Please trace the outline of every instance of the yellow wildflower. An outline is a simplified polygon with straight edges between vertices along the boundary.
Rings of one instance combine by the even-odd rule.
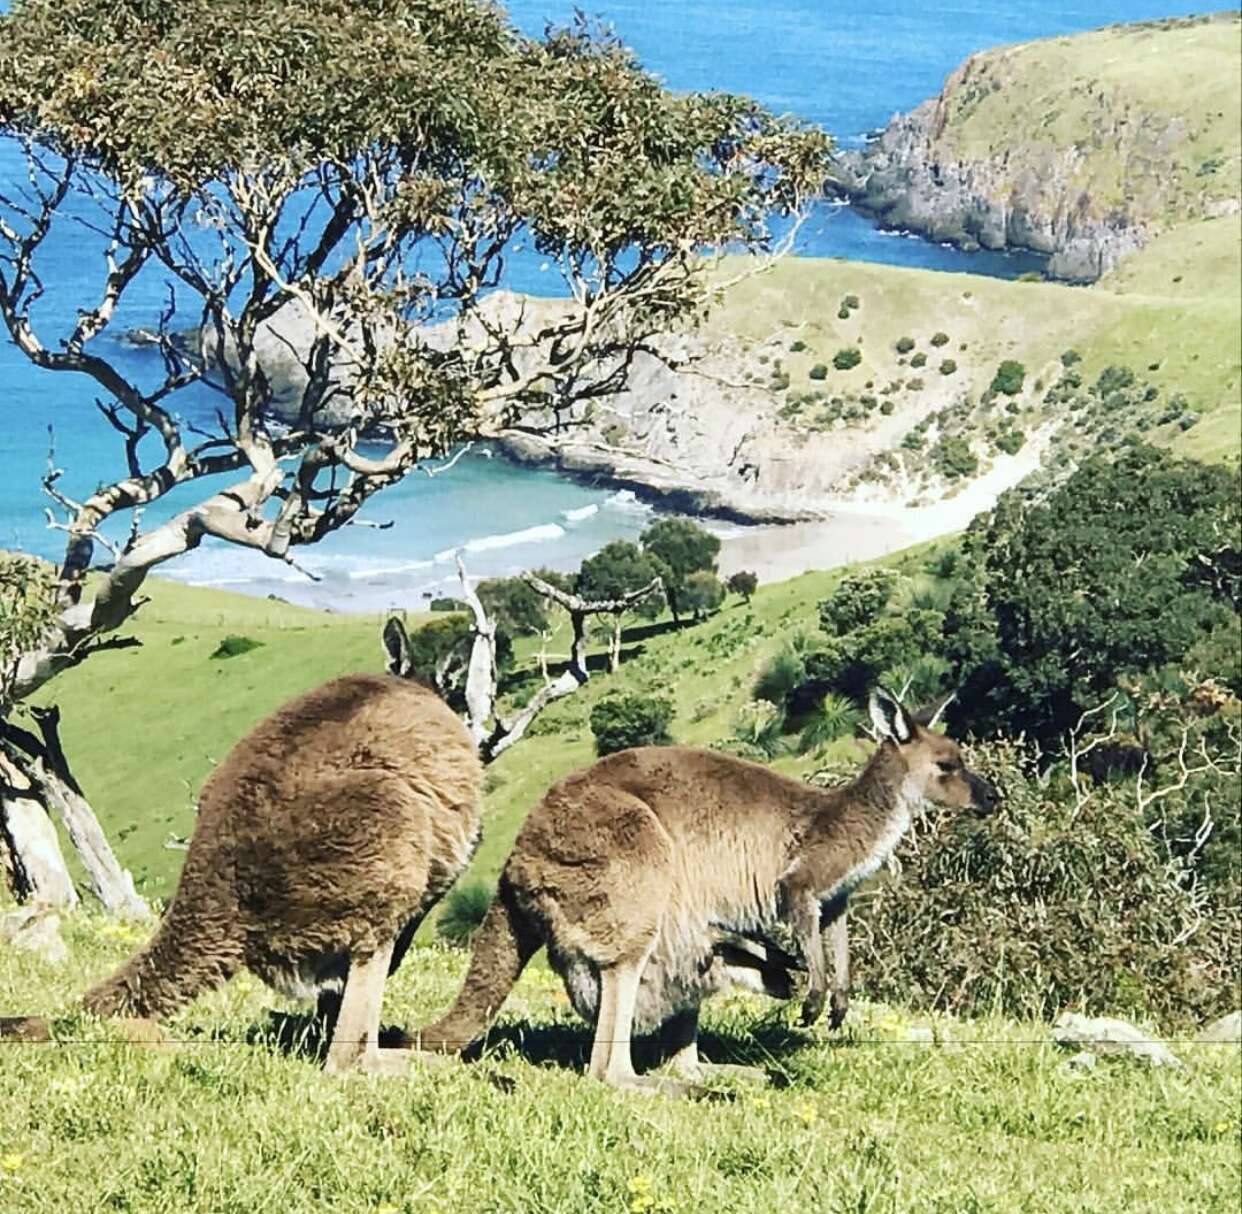
[[[375,1214],[399,1214],[399,1208],[391,1203],[386,1203],[376,1207]]]
[[[15,1173],[23,1166],[25,1159],[24,1154],[14,1153],[9,1153],[0,1158],[0,1168],[9,1173]]]
[[[641,1214],[654,1208],[655,1200],[650,1194],[642,1194],[632,1197],[629,1208],[634,1214]]]
[[[1227,1133],[1230,1128],[1229,1122],[1221,1121],[1214,1126],[1214,1131],[1219,1134]]]
[[[635,1176],[629,1180],[628,1187],[631,1193],[639,1195],[646,1194],[650,1192],[653,1186],[653,1182],[651,1178],[643,1173]]]
[[[807,1126],[811,1125],[816,1119],[818,1115],[815,1106],[808,1101],[804,1101],[795,1107],[793,1111],[795,1117],[801,1120]]]

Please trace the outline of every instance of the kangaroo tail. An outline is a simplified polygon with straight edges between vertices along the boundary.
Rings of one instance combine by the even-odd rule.
[[[212,914],[193,915],[181,912],[176,897],[151,941],[115,972],[86,991],[81,1001],[85,1010],[102,1017],[157,1019],[174,1013],[200,995],[225,983],[243,964],[241,949],[234,932]]]
[[[0,1017],[0,1039],[20,1040],[25,1042],[46,1043],[54,1041],[46,1020],[41,1017]]]
[[[445,1052],[461,1052],[480,1036],[499,1010],[527,963],[544,941],[542,935],[532,917],[519,906],[511,888],[502,877],[497,893],[476,934],[470,964],[461,989],[452,1007],[438,1020],[419,1031],[416,1041],[421,1049]]]

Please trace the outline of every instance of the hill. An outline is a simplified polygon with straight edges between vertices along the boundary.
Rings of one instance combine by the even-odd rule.
[[[1157,233],[1197,219],[1237,213],[1242,135],[1242,59],[1239,55],[1239,14],[1234,11],[1207,16],[1143,22],[990,50],[972,56],[950,74],[940,94],[891,122],[863,153],[843,156],[840,188],[859,204],[892,225],[968,246],[1020,247],[1051,254],[1050,273],[1076,281],[1094,280]]]

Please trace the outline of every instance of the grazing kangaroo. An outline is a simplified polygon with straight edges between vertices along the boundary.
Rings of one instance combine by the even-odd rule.
[[[880,689],[870,699],[870,715],[881,742],[859,778],[844,788],[823,791],[722,753],[676,747],[642,748],[618,752],[555,784],[527,817],[503,870],[496,897],[480,928],[467,975],[453,1008],[418,1035],[423,1049],[457,1051],[479,1036],[494,1017],[527,962],[543,944],[576,1010],[596,1026],[588,1073],[622,1088],[689,1091],[694,1085],[634,1073],[630,1035],[667,1021],[674,1066],[690,1080],[709,1069],[697,1057],[698,1004],[715,988],[723,969],[712,960],[720,927],[761,933],[780,916],[789,925],[809,971],[803,1022],[818,1019],[827,994],[826,963],[820,935],[821,907],[847,893],[886,860],[923,801],[988,811],[999,799],[992,785],[966,769],[957,743],[918,724],[890,693]]]
[[[319,996],[319,1012],[331,1035],[325,1068],[398,1072],[409,1066],[409,1051],[379,1048],[379,1012],[386,978],[398,966],[421,919],[464,869],[480,836],[482,767],[466,728],[430,688],[385,674],[339,677],[292,700],[256,726],[236,745],[205,783],[185,862],[172,903],[151,942],[118,971],[86,992],[81,1004],[98,1015],[146,1022],[172,1013],[246,967],[282,994],[297,998]],[[6,1027],[12,1035],[37,1035],[38,1022],[10,1020]]]

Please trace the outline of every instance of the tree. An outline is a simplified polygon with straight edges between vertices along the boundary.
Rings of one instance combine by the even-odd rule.
[[[355,522],[374,495],[462,441],[516,424],[535,429],[568,424],[578,403],[622,389],[636,353],[660,354],[656,335],[700,318],[708,297],[706,248],[767,248],[766,214],[795,211],[824,178],[826,140],[730,95],[672,95],[617,42],[583,22],[533,40],[517,33],[494,6],[462,0],[256,0],[243,6],[204,0],[19,0],[0,20],[0,135],[26,155],[20,183],[0,183],[0,318],[14,344],[40,369],[84,377],[117,435],[118,467],[76,498],[53,467],[44,480],[66,534],[55,617],[14,661],[9,698],[17,703],[96,648],[134,613],[148,571],[212,537],[295,565],[297,549]],[[65,228],[78,233],[77,282],[97,282],[62,332],[35,305],[54,275],[48,236]],[[566,300],[539,305],[491,293],[518,245],[529,245],[564,277]],[[103,335],[150,297],[153,282],[163,291],[163,310],[149,318],[150,372],[131,376]],[[99,547],[110,548],[107,567],[88,583]]]
[[[758,587],[758,579],[755,573],[748,571],[738,571],[730,576],[726,584],[728,591],[740,595],[748,604]]]
[[[703,571],[715,573],[715,562],[720,549],[720,539],[689,519],[667,517],[658,519],[645,529],[640,538],[642,549],[658,562],[657,567],[663,580],[668,603],[675,622],[679,622],[684,606],[682,601],[687,579],[692,573]]]
[[[706,570],[700,570],[687,575],[681,596],[685,609],[691,612],[694,619],[698,620],[718,609],[724,599],[725,593],[724,585],[714,573]]]
[[[631,747],[668,744],[671,740],[668,729],[673,717],[673,704],[664,698],[632,694],[613,694],[605,697],[595,704],[590,714],[589,723],[596,742],[596,752],[600,757]]]
[[[587,600],[609,600],[632,603],[632,609],[651,618],[660,612],[659,598],[651,591],[635,601],[632,596],[646,587],[650,591],[659,576],[655,561],[630,541],[613,541],[582,563],[574,585],[577,594]],[[619,666],[623,610],[613,613],[609,652],[609,667],[614,673]]]
[[[968,529],[965,552],[971,571],[953,598],[945,622],[947,652],[962,688],[953,716],[980,732],[1026,733],[1043,741],[1057,741],[1124,679],[1176,663],[1222,628],[1236,636],[1242,566],[1239,471],[1186,461],[1142,445],[1126,448],[1115,458],[1093,457],[1054,490],[1016,489],[1002,495],[992,513],[980,516]]]
[[[1018,394],[1022,389],[1026,372],[1023,364],[1015,360],[1004,360],[1000,364],[990,385],[990,390],[995,393],[1000,393],[1011,396]]]

